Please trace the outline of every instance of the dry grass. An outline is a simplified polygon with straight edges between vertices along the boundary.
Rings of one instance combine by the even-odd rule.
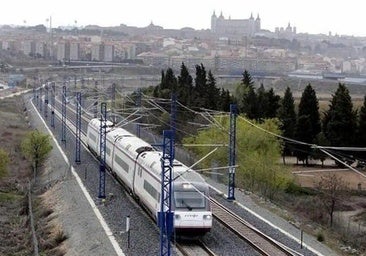
[[[335,250],[340,250],[340,246],[345,244],[358,249],[360,253],[365,252],[366,236],[366,197],[364,196],[366,189],[366,179],[361,175],[350,170],[342,170],[334,168],[309,167],[305,167],[294,165],[293,171],[297,171],[294,175],[294,179],[296,183],[304,187],[312,188],[316,189],[321,177],[332,172],[345,181],[353,192],[340,202],[334,214],[335,218],[333,227],[329,229],[329,216],[319,198],[315,196],[296,196],[290,195],[279,202],[288,209],[306,231],[316,236],[320,234],[324,237],[326,243]],[[341,251],[341,255],[349,255],[348,252]],[[360,187],[363,190],[359,191]]]
[[[26,114],[21,98],[17,97],[3,100],[0,100],[0,134],[1,146],[9,154],[11,170],[10,169],[7,176],[0,180],[0,255],[31,255],[33,250],[32,238],[30,232],[28,198],[26,195],[28,181],[31,176],[31,169],[29,164],[22,155],[20,148],[20,144],[25,134],[29,131]],[[37,237],[39,238],[40,250],[40,255],[49,255],[60,256],[65,254],[65,246],[62,246],[63,242],[67,237],[64,233],[61,226],[57,223],[53,208],[53,206],[46,203],[42,203],[42,199],[35,199],[33,207],[37,229]]]

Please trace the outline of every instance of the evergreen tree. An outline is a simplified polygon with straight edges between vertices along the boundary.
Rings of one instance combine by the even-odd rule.
[[[243,75],[242,73],[243,77],[241,81],[242,83],[245,87],[253,87],[254,85],[254,83],[252,78],[250,74],[247,70],[244,70]]]
[[[308,132],[307,130],[308,135],[309,136],[302,138],[306,140],[300,140],[309,143],[314,143],[315,141],[316,136],[318,135],[321,130],[321,125],[319,111],[319,106],[315,91],[309,83],[304,90],[299,104],[298,117],[299,119],[303,117],[308,117],[310,122],[310,126]],[[301,128],[302,127],[297,128],[300,130]]]
[[[195,90],[196,92],[194,106],[199,107],[203,107],[207,105],[207,98],[205,98],[205,95],[207,95],[207,77],[205,68],[201,62],[201,65],[196,65],[196,69],[195,86]]]
[[[184,63],[182,63],[181,67],[180,74],[178,78],[177,99],[184,105],[189,106],[190,108],[193,97],[193,79]]]
[[[173,70],[170,68],[168,68],[165,74],[163,70],[162,73],[161,82],[157,91],[155,89],[154,92],[154,96],[156,97],[167,98],[165,99],[171,98],[171,92],[176,92],[177,86],[177,79],[174,74]]]
[[[174,71],[170,68],[168,68],[166,72],[165,81],[165,88],[169,89],[172,92],[176,92],[177,84],[177,79],[174,74]],[[170,98],[170,95],[169,96]]]
[[[219,108],[219,110],[227,112],[231,111],[230,110],[230,104],[233,103],[233,100],[230,94],[229,90],[224,90],[226,89],[221,88],[220,93]]]
[[[254,83],[251,77],[251,76],[247,70],[245,70],[243,74],[242,82],[241,86],[243,87],[243,94],[241,99],[239,99],[241,102],[241,109],[239,109],[241,113],[245,114],[249,119],[258,119],[257,96],[254,87]]]
[[[355,133],[357,126],[357,112],[353,110],[353,104],[347,88],[345,84],[339,83],[338,89],[335,93],[332,98],[331,103],[323,121],[323,125],[324,133],[326,137],[329,141],[332,146],[350,146],[354,145],[355,139]]]
[[[296,121],[296,115],[295,110],[294,99],[290,88],[288,87],[287,87],[283,98],[280,105],[278,113],[278,117],[281,122],[281,126],[280,126],[283,136],[287,138],[294,138],[294,134]],[[285,144],[284,150],[284,154],[287,155],[291,153],[289,148],[287,144]]]
[[[281,99],[279,95],[275,95],[273,88],[270,88],[268,92],[266,93],[267,97],[268,104],[266,112],[266,118],[275,118],[277,115],[278,110],[280,106],[280,101]]]
[[[300,141],[308,143],[315,143],[317,135],[321,132],[321,126],[319,112],[319,107],[318,102],[315,91],[309,83],[304,90],[300,101],[298,115],[298,122],[296,123],[295,134],[295,138]],[[311,148],[308,146],[301,146],[301,152],[297,152],[296,154],[298,158],[306,159],[306,165],[308,162],[308,156],[311,152]]]
[[[360,110],[359,118],[358,123],[358,129],[357,138],[358,146],[362,147],[366,147],[366,97],[365,95],[363,105]]]
[[[261,85],[257,90],[257,119],[263,119],[267,117],[266,114],[267,113],[269,104],[267,94],[263,85],[262,83]]]
[[[312,130],[312,128],[311,119],[309,115],[302,115],[300,116],[299,116],[297,121],[294,133],[295,133],[295,138],[300,141],[306,142],[309,138],[309,133],[308,131]],[[302,145],[298,145],[294,146],[295,151],[294,153],[298,160],[303,161],[308,165],[308,158],[310,154],[311,150],[310,146],[304,145],[300,144]]]
[[[205,107],[209,109],[217,110],[218,108],[220,93],[220,89],[216,87],[216,80],[211,71],[210,69],[208,73],[207,84],[207,95],[204,96],[207,98],[207,104]]]
[[[243,95],[243,103],[242,110],[241,112],[245,114],[249,119],[258,119],[257,99],[257,97],[253,87],[249,87],[247,92]]]

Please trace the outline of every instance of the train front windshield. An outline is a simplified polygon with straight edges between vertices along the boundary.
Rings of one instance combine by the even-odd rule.
[[[205,208],[205,199],[204,194],[203,192],[191,191],[175,191],[174,196],[175,208],[183,209],[187,209],[190,211],[193,209],[201,209]]]

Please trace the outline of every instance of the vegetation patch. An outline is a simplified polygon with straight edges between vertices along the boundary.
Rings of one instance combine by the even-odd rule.
[[[0,202],[11,201],[16,201],[23,197],[24,196],[17,194],[19,193],[5,192],[0,192]]]
[[[296,195],[297,196],[302,196],[300,195],[306,196],[310,196],[316,195],[316,191],[310,188],[307,188],[300,186],[294,182],[292,181],[288,183],[286,189],[285,187],[285,192],[288,194]]]
[[[365,210],[360,213],[356,215],[355,214],[354,220],[359,222],[366,223],[366,207]]]
[[[20,97],[15,97],[0,101],[0,121],[3,125],[0,128],[0,136],[2,143],[0,150],[0,239],[0,255],[32,255],[34,250],[33,245],[29,218],[28,191],[28,182],[32,177],[32,170],[30,162],[22,155],[22,149],[21,144],[27,134],[28,126],[25,108]],[[37,236],[40,247],[39,250],[40,255],[49,255],[58,256],[65,255],[65,250],[60,244],[67,238],[62,229],[55,220],[52,207],[47,207],[43,204],[39,200],[35,199],[32,205],[35,218]],[[30,156],[30,161],[37,161],[39,172],[43,169],[41,165],[43,159],[35,159]],[[33,133],[35,139],[48,139],[48,137],[37,133]],[[47,241],[48,246],[43,247],[45,241]],[[51,150],[48,146],[46,151]]]

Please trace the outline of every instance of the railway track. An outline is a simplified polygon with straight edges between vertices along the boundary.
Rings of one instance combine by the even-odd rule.
[[[260,253],[263,255],[273,256],[277,256],[292,255],[290,256],[301,255],[268,236],[260,231],[240,217],[233,212],[222,205],[217,201],[211,198],[210,200],[214,217],[230,230],[236,234],[248,243]]]
[[[201,240],[196,240],[198,241],[193,241],[182,243],[184,242],[178,243],[176,245],[177,249],[181,252],[183,256],[216,256],[216,254],[207,247]]]

